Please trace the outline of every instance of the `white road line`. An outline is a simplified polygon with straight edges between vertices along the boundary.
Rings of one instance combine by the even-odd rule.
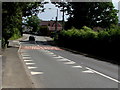
[[[82,66],[72,66],[72,68],[82,68]]]
[[[34,63],[26,63],[26,65],[32,65],[36,63]]]
[[[41,75],[45,73],[42,72],[31,72],[31,75],[35,75],[40,74]]]
[[[61,56],[57,56],[59,57],[52,57],[55,58],[64,58]]]
[[[30,55],[29,55],[25,54],[27,55],[21,54],[23,57],[30,57]]]
[[[81,71],[84,73],[95,73],[91,70],[84,70],[86,71]]]
[[[50,53],[50,51],[46,50],[44,50],[45,52]]]
[[[31,59],[31,57],[23,57],[23,59]]]
[[[62,59],[56,60],[59,61],[71,61],[71,60],[64,58]]]
[[[21,53],[21,55],[30,55],[27,53]]]
[[[38,67],[34,67],[28,66],[28,69],[36,69]]]
[[[16,42],[20,42],[18,41],[12,41],[16,43]]]
[[[120,81],[117,80],[107,75],[101,73],[88,67],[85,67],[88,69],[94,72],[95,73],[100,75],[104,77],[109,79],[118,83],[120,83]]]
[[[54,54],[53,54],[52,56],[58,56]]]
[[[26,62],[32,61],[34,60],[23,60]]]
[[[53,54],[55,53],[49,52],[49,54]]]
[[[63,64],[75,64],[76,62],[71,61],[70,62],[66,62]]]

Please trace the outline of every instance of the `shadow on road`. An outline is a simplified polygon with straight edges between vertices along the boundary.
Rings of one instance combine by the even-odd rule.
[[[35,44],[36,42],[35,41],[31,41],[27,40],[28,41],[21,41],[19,42],[24,42],[26,44]]]

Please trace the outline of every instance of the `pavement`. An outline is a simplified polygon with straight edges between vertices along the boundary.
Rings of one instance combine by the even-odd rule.
[[[2,79],[2,88],[31,88],[33,87],[33,83],[32,82],[28,76],[22,63],[20,59],[18,54],[19,40],[20,40],[25,39],[24,35],[23,38],[18,39],[18,40],[10,41],[9,47],[3,52],[3,57],[2,62],[3,60],[2,71],[3,76]]]

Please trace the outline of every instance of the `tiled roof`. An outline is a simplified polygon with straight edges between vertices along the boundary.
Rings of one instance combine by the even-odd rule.
[[[53,21],[42,21],[40,24],[40,26],[48,26],[48,28],[50,31],[54,31],[55,29],[56,24],[55,23],[57,22]],[[62,26],[58,21],[57,24],[57,30],[62,30]]]
[[[52,27],[48,26],[48,28],[50,31],[54,31],[55,29],[55,27]],[[57,31],[63,30],[62,29],[62,27],[57,27]]]

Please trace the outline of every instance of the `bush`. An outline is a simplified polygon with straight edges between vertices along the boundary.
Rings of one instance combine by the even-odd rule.
[[[46,36],[47,36],[49,32],[47,26],[41,26],[39,31],[38,31],[41,35]]]
[[[77,50],[84,52],[90,53],[92,54],[106,56],[111,57],[109,56],[115,55],[115,57],[119,56],[117,52],[118,52],[118,49],[120,45],[120,27],[112,27],[108,30],[109,29],[98,31],[94,31],[90,28],[85,26],[83,28],[78,30],[78,29],[73,28],[66,31],[66,30],[61,31],[58,35],[58,38],[55,39],[58,44],[59,45],[69,48]]]
[[[20,38],[21,37],[20,30],[19,32],[18,28],[13,28],[13,34],[10,39],[10,40],[14,40]]]

